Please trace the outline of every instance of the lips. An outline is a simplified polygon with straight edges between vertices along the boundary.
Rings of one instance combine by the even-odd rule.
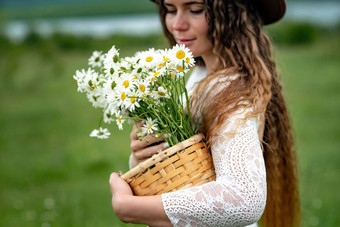
[[[190,45],[195,39],[177,39],[177,43],[180,44],[184,44],[186,46]]]

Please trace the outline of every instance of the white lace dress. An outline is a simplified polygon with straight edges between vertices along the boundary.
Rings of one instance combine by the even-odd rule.
[[[237,128],[237,133],[231,137],[225,133],[234,130],[238,118],[242,119],[245,111],[239,110],[237,114],[233,115],[226,120],[226,125],[213,140],[211,148],[216,172],[216,181],[210,182],[206,184],[179,191],[162,194],[162,201],[166,214],[174,226],[184,226],[188,227],[197,226],[221,226],[225,227],[230,226],[257,226],[256,222],[260,219],[266,204],[266,174],[263,156],[258,135],[258,122],[256,118],[250,118],[243,124]],[[201,68],[196,68],[187,82],[187,86],[190,95],[194,84],[204,78],[206,74],[205,70]]]

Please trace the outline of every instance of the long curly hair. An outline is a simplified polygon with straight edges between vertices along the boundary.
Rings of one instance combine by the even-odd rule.
[[[219,63],[213,74],[209,75],[197,85],[190,101],[192,111],[194,116],[199,112],[202,117],[200,130],[205,133],[208,141],[221,129],[226,118],[238,109],[251,107],[251,111],[247,114],[245,118],[262,116],[263,131],[259,133],[259,137],[262,141],[262,146],[266,169],[267,183],[267,198],[266,207],[260,222],[262,226],[274,227],[300,226],[300,202],[299,197],[296,153],[290,119],[279,79],[277,73],[276,66],[272,56],[271,44],[269,39],[262,29],[262,22],[255,5],[253,5],[254,1],[244,0],[204,0],[206,19],[209,26],[208,37],[213,45],[213,53],[219,58]],[[165,21],[166,11],[162,1],[157,1],[164,32],[171,46],[176,44],[173,35],[167,30]],[[229,85],[213,95],[211,91],[215,91],[233,75],[239,75],[236,79],[229,80]],[[201,58],[196,58],[198,64],[204,64]],[[211,87],[211,81],[216,82]]]

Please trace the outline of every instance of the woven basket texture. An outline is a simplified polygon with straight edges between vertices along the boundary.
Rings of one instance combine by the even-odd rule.
[[[135,195],[141,196],[144,195],[158,195],[164,193],[199,185],[212,181],[216,179],[211,153],[203,140],[204,138],[202,134],[200,134],[192,137],[165,150],[160,152],[121,176],[125,181],[129,183]]]

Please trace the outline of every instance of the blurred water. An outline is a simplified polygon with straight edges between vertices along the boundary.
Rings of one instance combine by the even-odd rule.
[[[57,32],[62,33],[71,34],[79,36],[105,37],[114,34],[145,35],[161,32],[161,25],[157,14],[151,14],[149,15],[131,15],[115,17],[93,17],[71,18],[47,19],[39,19],[32,21],[14,20],[3,25],[5,35],[10,38],[13,42],[21,42],[32,29],[42,36],[47,37]],[[340,2],[288,2],[285,20],[300,21],[309,22],[324,26],[333,26],[340,21]]]
[[[316,24],[326,26],[333,26],[340,22],[340,2],[334,2],[321,1],[319,2],[287,2],[287,9],[286,13],[285,18],[290,20],[310,22]]]
[[[92,17],[70,18],[48,19],[39,19],[32,21],[19,20],[11,21],[5,24],[4,29],[5,35],[10,38],[14,42],[21,42],[32,30],[42,36],[47,37],[55,33],[61,33],[70,34],[78,36],[89,36],[99,38],[103,38],[113,34],[126,34],[140,36],[161,32],[161,25],[157,14],[152,14],[148,15],[133,15],[114,17]]]

